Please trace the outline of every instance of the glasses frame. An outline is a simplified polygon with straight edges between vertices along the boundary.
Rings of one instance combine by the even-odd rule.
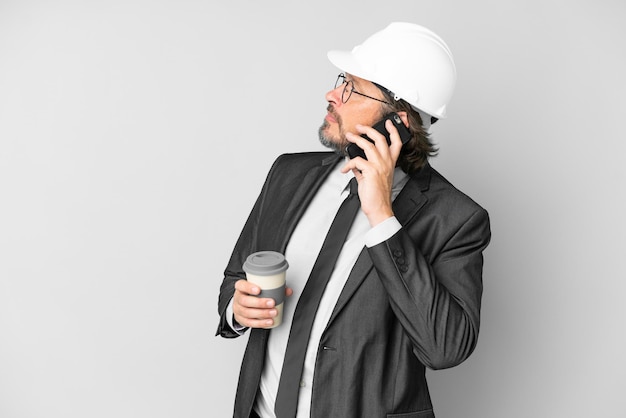
[[[354,83],[352,80],[348,80],[345,74],[343,72],[338,75],[334,89],[336,89],[342,85],[344,85],[344,88],[342,92],[341,99],[342,103],[347,103],[353,93],[388,105],[392,105],[392,103],[367,95],[358,91],[354,89]],[[350,90],[347,89],[350,85]]]

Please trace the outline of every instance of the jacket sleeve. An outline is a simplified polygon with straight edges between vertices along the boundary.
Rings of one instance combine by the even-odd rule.
[[[240,336],[241,334],[234,331],[228,324],[226,317],[226,313],[227,307],[234,294],[235,288],[235,284],[238,280],[247,278],[242,268],[246,258],[250,254],[257,251],[257,231],[262,210],[269,186],[279,158],[274,163],[267,176],[261,191],[253,207],[241,232],[224,273],[224,278],[221,285],[218,300],[218,313],[220,317],[216,334],[226,338],[235,338]]]
[[[488,214],[484,209],[478,208],[465,218],[458,221],[445,236],[443,244],[436,250],[436,254],[424,255],[407,230],[403,228],[389,239],[368,249],[375,268],[388,294],[392,309],[412,342],[415,354],[423,364],[432,369],[448,368],[459,364],[469,357],[476,345],[479,330],[482,283],[483,251],[491,240]]]

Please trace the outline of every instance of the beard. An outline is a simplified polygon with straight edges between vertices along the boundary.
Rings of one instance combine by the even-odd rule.
[[[328,106],[327,110],[334,117],[337,122],[339,129],[339,133],[338,137],[333,137],[326,132],[330,125],[328,121],[324,120],[318,131],[318,135],[320,143],[325,147],[330,149],[339,155],[344,156],[346,155],[345,147],[350,143],[345,139],[345,135],[342,129],[342,125],[341,118],[333,112],[332,107]]]

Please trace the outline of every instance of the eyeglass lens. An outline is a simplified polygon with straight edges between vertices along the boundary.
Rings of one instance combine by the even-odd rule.
[[[346,80],[346,77],[344,73],[340,73],[337,78],[336,82],[335,83],[335,89],[344,84],[344,88],[342,92],[342,103],[346,103],[349,99],[352,93],[353,89],[351,80]]]

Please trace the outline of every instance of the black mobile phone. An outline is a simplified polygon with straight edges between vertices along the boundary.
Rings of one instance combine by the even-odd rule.
[[[406,127],[397,113],[393,112],[384,117],[384,118],[372,126],[372,127],[385,136],[388,145],[391,145],[390,135],[385,126],[386,120],[391,120],[398,131],[403,145],[411,139],[411,134],[407,127]],[[363,159],[367,159],[363,149],[351,142],[346,148],[346,152],[350,158],[354,158],[358,156],[362,157]],[[362,133],[362,137],[373,143],[374,141]]]

